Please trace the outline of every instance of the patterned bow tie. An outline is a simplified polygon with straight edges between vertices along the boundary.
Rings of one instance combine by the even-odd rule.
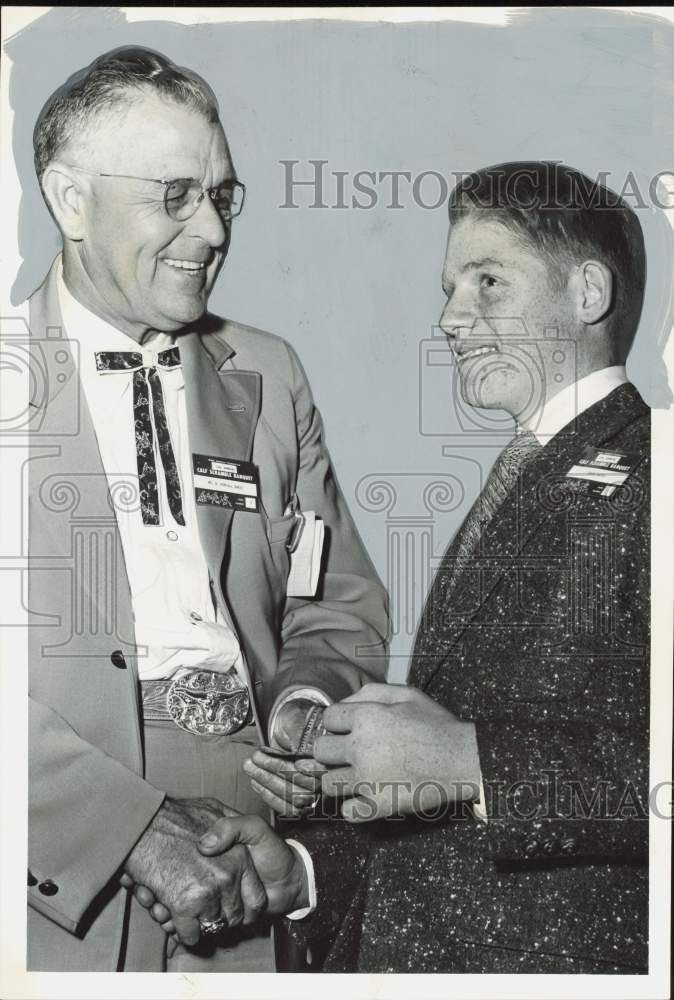
[[[157,443],[164,471],[169,508],[176,522],[181,525],[185,525],[179,476],[169,433],[161,383],[156,366],[169,370],[180,366],[180,354],[177,346],[157,353],[157,365],[144,366],[143,355],[140,351],[126,352],[96,352],[95,357],[98,372],[133,372],[133,406],[136,452],[142,520],[145,525],[156,525],[160,523],[159,513],[157,471],[155,460],[155,437],[150,410],[151,399]]]

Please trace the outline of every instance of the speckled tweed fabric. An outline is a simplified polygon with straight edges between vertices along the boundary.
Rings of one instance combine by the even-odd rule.
[[[648,962],[648,884],[647,855],[650,545],[650,412],[631,385],[619,387],[557,435],[522,472],[511,493],[484,532],[479,548],[450,584],[456,554],[450,545],[433,585],[417,636],[410,681],[461,717],[476,723],[489,823],[479,825],[470,812],[429,822],[403,820],[355,828],[339,821],[307,822],[293,832],[310,849],[316,868],[319,904],[313,916],[288,926],[299,942],[327,942],[324,971],[397,972],[471,972],[646,973]],[[643,459],[624,487],[609,498],[588,494],[585,483],[564,478],[588,445]]]

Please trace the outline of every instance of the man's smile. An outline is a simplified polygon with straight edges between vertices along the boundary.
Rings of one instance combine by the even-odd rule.
[[[484,345],[470,348],[466,350],[465,348],[460,350],[456,347],[451,347],[459,364],[474,358],[493,353],[498,353],[498,347],[494,344],[489,345]]]
[[[179,259],[164,258],[163,263],[170,267],[192,272],[198,272],[206,269],[207,264],[204,260],[203,262],[189,260]]]

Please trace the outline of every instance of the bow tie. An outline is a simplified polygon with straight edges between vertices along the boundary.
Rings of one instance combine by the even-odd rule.
[[[133,406],[135,438],[141,512],[143,523],[147,525],[156,525],[160,524],[157,473],[154,448],[158,447],[164,471],[167,498],[171,513],[178,524],[185,525],[180,482],[173,449],[170,438],[161,383],[156,366],[169,370],[180,366],[180,355],[178,347],[172,347],[156,354],[156,363],[148,364],[143,359],[148,357],[148,352],[134,351],[124,352],[116,351],[95,353],[96,368],[100,374],[124,372],[133,372]],[[150,399],[152,404],[152,418],[150,412]]]
[[[105,351],[95,353],[96,367],[98,372],[136,371],[146,367],[153,367],[144,363],[143,352],[139,351]],[[181,365],[179,348],[175,346],[156,353],[157,364],[162,368],[171,369]]]

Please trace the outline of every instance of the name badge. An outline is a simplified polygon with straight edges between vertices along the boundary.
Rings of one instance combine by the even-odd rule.
[[[259,474],[256,466],[252,463],[196,454],[193,454],[193,475],[196,504],[201,505],[211,505],[229,508],[234,510],[255,513],[259,512]]]
[[[576,464],[566,473],[566,477],[586,481],[588,485],[586,492],[591,495],[610,497],[622,486],[640,463],[642,457],[632,454],[622,454],[606,449],[598,449],[592,446],[586,446],[582,456]]]

